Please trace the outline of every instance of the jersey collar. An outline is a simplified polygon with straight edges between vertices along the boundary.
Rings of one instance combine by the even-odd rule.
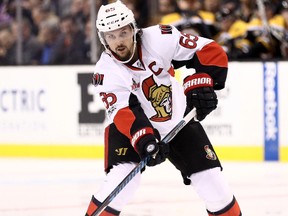
[[[132,64],[132,65],[128,63],[124,64],[130,69],[136,71],[142,71],[146,70],[145,66],[142,59],[142,49],[141,44],[137,44],[138,59]]]

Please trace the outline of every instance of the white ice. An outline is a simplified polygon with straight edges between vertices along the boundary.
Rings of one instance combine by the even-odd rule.
[[[104,177],[102,160],[73,160],[67,159],[63,160],[53,159],[34,159],[0,158],[0,216],[84,216],[92,194],[98,189]],[[288,164],[276,162],[230,162],[224,161],[222,164],[224,168],[224,173],[234,191],[243,212],[243,216],[288,216],[288,211],[286,205],[288,205]],[[182,184],[182,179],[179,174],[168,161],[163,164],[153,168],[148,168],[143,174],[141,187],[138,190],[135,198],[123,211],[121,215],[126,216],[203,216],[207,215],[203,203],[198,197],[193,188]]]

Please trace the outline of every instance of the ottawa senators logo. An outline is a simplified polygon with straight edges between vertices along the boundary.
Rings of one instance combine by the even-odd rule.
[[[205,144],[204,149],[206,152],[207,153],[206,158],[210,160],[216,160],[217,158],[216,154],[210,149],[208,145],[206,145]]]
[[[92,82],[92,83],[94,86],[103,85],[104,74],[95,73],[94,75],[93,73]]]
[[[156,114],[150,118],[151,121],[160,122],[166,121],[171,119],[172,111],[172,97],[171,86],[160,85],[160,86],[157,85],[153,78],[153,76],[149,77],[143,81],[142,86],[142,90],[144,94],[148,101],[150,101],[152,105],[156,112]]]

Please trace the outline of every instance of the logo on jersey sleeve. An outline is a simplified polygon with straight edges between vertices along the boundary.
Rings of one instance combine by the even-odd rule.
[[[172,34],[172,27],[169,25],[165,25],[159,24],[159,27],[161,31],[161,34]]]
[[[104,74],[95,73],[92,78],[92,83],[94,86],[103,85]]]
[[[158,86],[154,79],[153,80],[153,76],[149,77],[143,81],[142,86],[142,90],[147,100],[150,101],[156,113],[155,115],[150,118],[151,121],[160,122],[166,121],[171,119],[172,111],[172,97],[171,86],[167,86],[163,85]]]
[[[105,107],[107,110],[108,117],[109,116],[111,116],[116,109],[115,103],[117,102],[117,98],[115,94],[111,93],[100,92],[99,94],[101,99],[102,99],[103,102]]]
[[[210,160],[216,160],[217,158],[216,154],[213,152],[213,149],[212,151],[208,145],[205,145],[204,147],[204,151],[205,150],[207,154],[206,153],[206,158]]]

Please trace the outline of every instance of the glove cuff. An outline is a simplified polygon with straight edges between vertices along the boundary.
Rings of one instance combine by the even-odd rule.
[[[137,146],[140,140],[144,137],[148,135],[151,135],[154,139],[155,140],[154,136],[154,132],[153,128],[147,127],[145,128],[143,128],[139,130],[132,135],[131,140],[130,140],[132,145],[137,152],[138,147]]]
[[[145,158],[144,157],[149,155],[153,155],[158,152],[159,149],[157,143],[156,145],[156,140],[154,135],[150,134],[149,134],[142,137],[141,138],[135,146],[134,148],[141,158]]]
[[[185,78],[183,82],[184,91],[185,95],[186,95],[188,91],[198,88],[203,87],[213,87],[213,80],[208,74],[204,73],[198,73],[191,75]]]

